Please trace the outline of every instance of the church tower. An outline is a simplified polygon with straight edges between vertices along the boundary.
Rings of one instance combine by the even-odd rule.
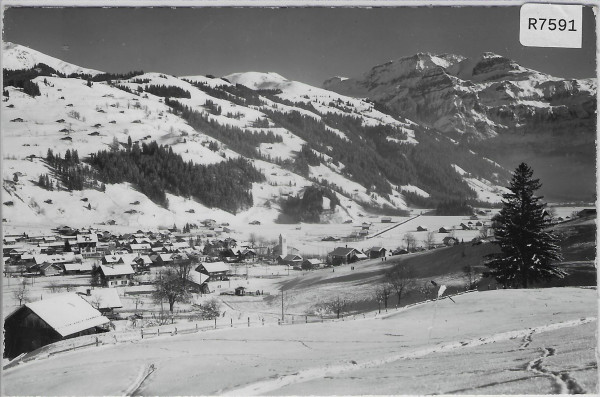
[[[284,257],[288,255],[287,239],[281,233],[279,236],[279,244],[281,251],[281,256]]]

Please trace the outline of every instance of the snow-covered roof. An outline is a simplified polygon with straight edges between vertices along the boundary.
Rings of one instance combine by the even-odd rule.
[[[98,238],[96,234],[78,234],[77,237],[77,242],[78,244],[91,243],[96,243],[98,242]]]
[[[65,263],[64,265],[65,271],[91,271],[92,269],[92,264],[88,262],[89,263]]]
[[[101,270],[105,276],[110,276],[127,275],[135,273],[133,269],[130,264],[119,264],[117,265],[100,265]]]
[[[229,265],[221,261],[217,262],[212,262],[202,263],[202,265],[205,269],[206,271],[210,273],[217,272],[229,271]]]
[[[151,248],[150,244],[148,243],[142,243],[138,244],[130,244],[130,248],[133,250],[150,250]]]
[[[66,293],[61,295],[31,303],[24,305],[36,314],[63,337],[94,327],[103,325],[109,323],[109,320],[103,316],[87,302],[75,293]]]
[[[90,295],[81,295],[82,298],[92,305],[99,305],[98,309],[103,309],[122,308],[122,303],[117,290],[113,288],[102,288],[98,289],[94,289],[90,290]]]
[[[204,283],[208,280],[209,276],[207,275],[194,270],[193,270],[189,272],[188,278],[189,280],[194,283],[200,285]]]

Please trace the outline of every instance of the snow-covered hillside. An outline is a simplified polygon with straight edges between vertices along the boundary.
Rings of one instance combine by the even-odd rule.
[[[2,69],[16,70],[33,68],[36,64],[43,63],[64,74],[68,75],[73,73],[95,75],[101,73],[100,71],[82,67],[68,63],[56,58],[47,55],[35,50],[16,44],[8,42],[2,42]]]
[[[208,218],[224,223],[243,225],[253,221],[274,222],[281,213],[280,200],[301,194],[306,187],[317,184],[334,190],[340,202],[333,212],[326,213],[321,221],[336,223],[357,219],[375,209],[410,210],[412,200],[444,199],[436,191],[438,182],[423,184],[420,180],[431,181],[430,174],[438,171],[420,165],[429,149],[421,140],[435,143],[442,152],[447,145],[460,150],[456,144],[406,118],[390,113],[370,100],[356,98],[288,79],[276,73],[245,72],[219,78],[200,76],[177,77],[155,72],[130,74],[97,79],[65,78],[49,72],[30,69],[40,62],[63,74],[84,73],[94,76],[101,72],[79,67],[12,43],[3,43],[3,59],[6,70],[29,69],[27,76],[39,90],[39,95],[26,91],[16,84],[5,87],[2,104],[3,200],[3,221],[55,225],[67,223],[77,226],[96,224],[157,227],[196,223]],[[67,151],[76,151],[82,161],[101,150],[117,150],[131,144],[140,146],[153,142],[168,146],[186,162],[209,166],[245,156],[265,176],[265,181],[254,183],[251,189],[253,205],[234,214],[206,206],[191,197],[180,197],[168,191],[168,206],[158,205],[130,183],[109,184],[104,191],[92,186],[80,191],[44,188],[37,183],[41,175],[47,175],[54,186],[62,179],[46,160],[47,152],[64,155]],[[474,200],[492,203],[498,202],[497,189],[508,173],[499,164],[493,174],[483,173],[481,156],[463,149],[461,165],[474,179],[464,180],[461,189]],[[422,68],[446,66],[461,60],[452,56],[443,56],[422,64]],[[448,162],[444,172],[456,172]],[[187,109],[194,117],[186,116],[181,109]],[[452,183],[446,176],[437,181]],[[256,143],[244,144],[246,137]],[[193,117],[202,122],[194,124]],[[330,204],[326,198],[324,208]]]

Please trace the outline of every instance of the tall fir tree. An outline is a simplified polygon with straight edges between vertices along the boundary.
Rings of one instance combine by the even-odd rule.
[[[546,204],[540,201],[543,198],[533,195],[541,186],[539,179],[533,179],[533,171],[527,164],[521,163],[515,171],[508,188],[510,192],[503,195],[503,207],[499,213],[494,219],[496,243],[500,246],[501,252],[489,255],[486,265],[490,270],[483,274],[493,277],[505,287],[519,287],[526,288],[536,281],[565,277],[566,273],[551,262],[563,260],[557,243],[557,238],[552,231],[546,230],[550,223],[550,217],[545,210]]]

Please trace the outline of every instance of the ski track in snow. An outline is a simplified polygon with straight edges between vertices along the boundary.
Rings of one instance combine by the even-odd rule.
[[[543,366],[544,359],[556,355],[556,348],[544,347],[542,356],[529,362],[526,369],[536,374],[543,376],[548,377],[553,381],[556,394],[586,394],[586,392],[576,380],[572,378],[568,372],[558,371],[550,371]]]
[[[311,368],[288,375],[284,375],[273,379],[271,378],[249,384],[235,389],[224,390],[219,394],[232,396],[247,395],[257,395],[266,394],[290,385],[328,377],[347,372],[376,367],[405,359],[422,357],[432,353],[450,351],[465,347],[473,347],[518,338],[530,339],[533,333],[540,333],[557,330],[563,328],[579,326],[596,320],[595,316],[571,321],[549,324],[533,328],[504,332],[465,341],[458,341],[446,343],[417,350],[412,352],[399,354],[363,362],[357,362],[353,360],[345,364]],[[528,364],[527,369],[545,376],[550,376],[554,381],[560,394],[567,393],[575,394],[584,390],[566,373],[552,372],[543,368],[542,363],[544,358],[554,354],[556,350],[547,348],[543,356],[532,361]]]

